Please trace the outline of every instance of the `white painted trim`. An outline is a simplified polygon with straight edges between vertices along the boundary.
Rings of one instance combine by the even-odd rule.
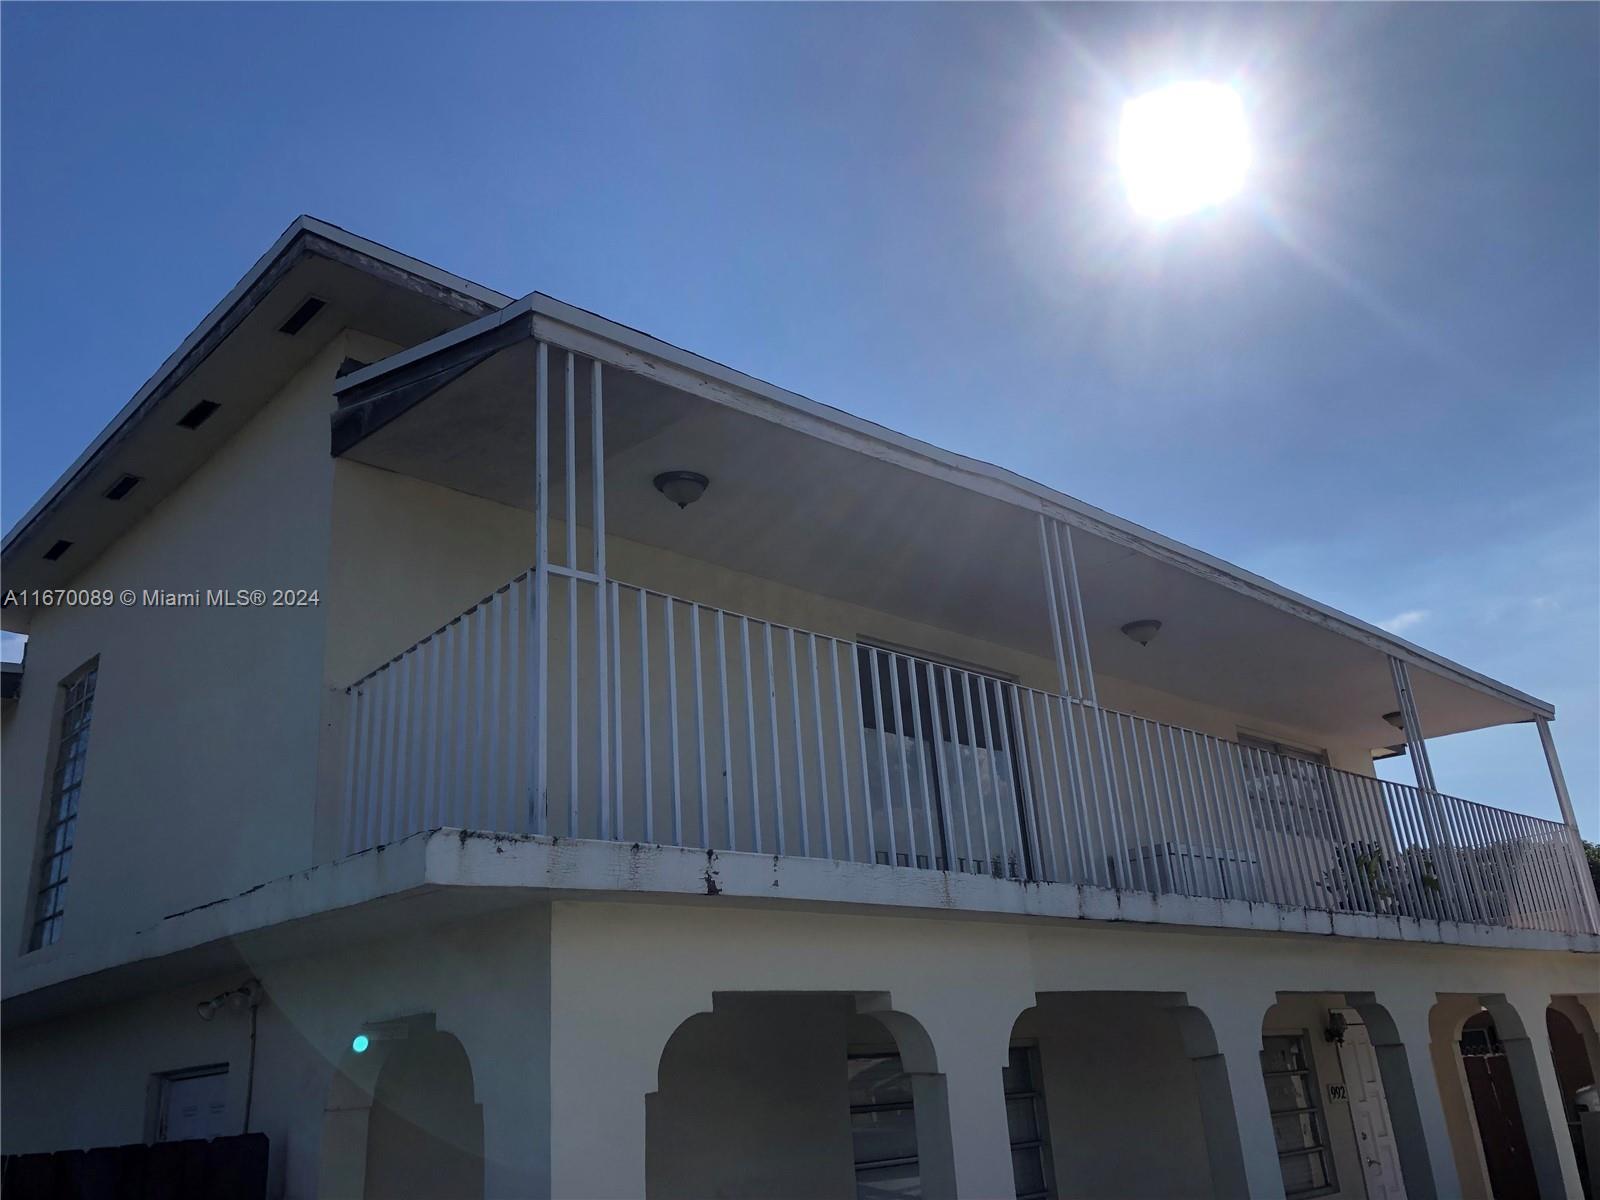
[[[208,948],[225,957],[239,954],[237,940],[269,932],[274,954],[292,953],[297,929],[311,947],[325,942],[337,917],[380,901],[402,924],[413,919],[391,904],[445,891],[465,902],[499,908],[519,895],[532,900],[644,901],[909,915],[920,912],[930,919],[1087,920],[1102,928],[1159,931],[1159,926],[1236,930],[1241,935],[1333,936],[1411,945],[1600,954],[1600,936],[1511,929],[1407,918],[1331,913],[1243,901],[1143,896],[1069,884],[1024,884],[985,876],[887,869],[880,865],[534,836],[519,837],[442,828],[275,880],[241,894],[166,917],[152,926],[46,958],[19,960],[4,974],[3,993],[8,1007],[16,998],[87,976]],[[1437,960],[1439,990],[1471,990],[1444,977],[1464,960],[1447,956]],[[719,893],[708,896],[707,875],[714,877]]]
[[[191,351],[211,334],[302,233],[318,236],[345,248],[497,308],[513,303],[511,297],[305,214],[297,217],[224,297],[210,311],[50,487],[7,532],[0,546],[0,553],[9,553],[14,543],[39,515],[56,503],[111,441],[131,432],[147,399],[167,382]]]

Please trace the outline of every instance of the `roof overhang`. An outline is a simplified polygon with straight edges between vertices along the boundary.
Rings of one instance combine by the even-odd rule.
[[[496,312],[343,378],[335,390],[340,405],[333,418],[332,452],[362,460],[383,440],[436,447],[446,429],[452,442],[470,435],[465,422],[455,420],[457,399],[497,391],[503,396],[498,428],[486,430],[485,452],[517,431],[518,413],[532,413],[532,341],[540,340],[606,361],[653,385],[656,405],[669,389],[880,464],[961,489],[975,498],[1061,518],[1090,536],[1084,568],[1129,576],[1124,595],[1159,594],[1187,578],[1186,594],[1209,606],[1208,617],[1252,629],[1268,629],[1273,619],[1299,629],[1307,666],[1330,663],[1330,638],[1363,648],[1361,677],[1372,676],[1372,694],[1387,694],[1385,656],[1392,655],[1419,669],[1416,685],[1424,714],[1455,713],[1439,734],[1554,715],[1553,705],[1255,574],[1000,467],[936,447],[790,392],[538,292]],[[1108,673],[1137,682],[1138,654],[1111,638],[1095,662]],[[527,498],[477,486],[488,465],[481,472],[439,481],[509,503],[527,503]],[[1381,722],[1381,709],[1373,713],[1367,744],[1377,748],[1393,741],[1393,730]],[[433,396],[440,396],[432,430],[419,439],[426,420],[412,415]],[[1277,653],[1272,645],[1241,642],[1234,649],[1245,656]],[[1252,603],[1232,611],[1221,605],[1218,591]],[[638,535],[619,527],[608,499],[608,528],[625,536]],[[607,443],[611,451],[611,384],[607,384]],[[459,464],[473,461],[457,444],[450,454]],[[532,467],[513,463],[530,485]],[[531,436],[531,418],[524,417],[523,436]],[[819,457],[814,468],[827,472],[829,464]],[[905,504],[923,503],[906,492]],[[530,462],[524,440],[521,464]],[[644,440],[638,429],[627,440]]]
[[[0,558],[9,590],[63,587],[222,445],[343,328],[357,328],[398,346],[413,344],[503,307],[511,298],[315,219],[298,217],[4,538]],[[177,420],[203,398],[222,405],[199,429],[178,427]],[[310,296],[326,302],[296,335],[279,329]],[[3,613],[4,629],[26,633],[30,612],[13,606]],[[139,478],[139,485],[120,500],[104,495],[125,473]],[[59,540],[71,547],[56,560],[43,557]]]

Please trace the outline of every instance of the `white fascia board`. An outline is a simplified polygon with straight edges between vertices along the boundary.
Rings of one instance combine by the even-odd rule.
[[[493,330],[519,319],[528,319],[533,309],[532,296],[508,304],[499,311],[489,314],[339,378],[334,386],[334,396],[338,397],[369,382],[469,342]],[[532,326],[530,321],[527,335],[532,337]]]
[[[315,218],[303,214],[298,216],[228,293],[223,297],[52,485],[7,532],[0,546],[0,553],[9,552],[13,544],[41,513],[50,508],[111,442],[132,428],[148,398],[165,384],[193,349],[206,339],[302,233],[316,235],[350,250],[498,308],[511,303],[512,298]]]

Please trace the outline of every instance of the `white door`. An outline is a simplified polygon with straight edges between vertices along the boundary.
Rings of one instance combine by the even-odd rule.
[[[170,1077],[163,1081],[161,1121],[158,1140],[170,1142],[194,1139],[209,1139],[227,1134],[227,1074],[225,1070],[218,1072]]]
[[[1405,1193],[1396,1144],[1375,1051],[1366,1028],[1355,1013],[1348,1012],[1349,1025],[1338,1051],[1348,1094],[1348,1102],[1362,1164],[1368,1200],[1404,1200]]]

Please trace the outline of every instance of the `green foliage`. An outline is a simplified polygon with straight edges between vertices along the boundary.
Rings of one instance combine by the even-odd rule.
[[[1600,894],[1600,843],[1584,841],[1583,845],[1589,869],[1596,891]]]

